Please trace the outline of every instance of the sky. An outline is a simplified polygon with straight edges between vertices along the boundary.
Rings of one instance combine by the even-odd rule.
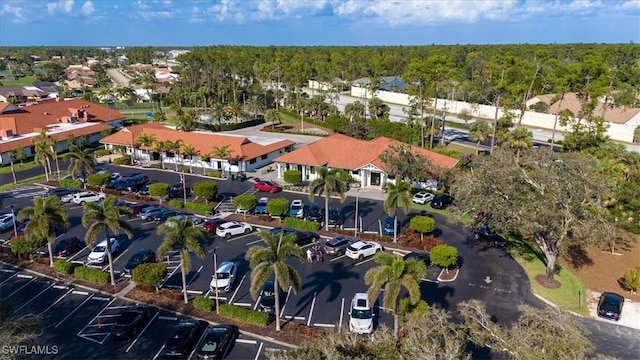
[[[242,45],[264,46],[273,45],[345,45],[350,46],[460,44],[640,43],[640,0],[0,0],[0,46],[173,46]]]

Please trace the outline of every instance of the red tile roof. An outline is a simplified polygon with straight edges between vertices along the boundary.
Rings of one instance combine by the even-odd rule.
[[[57,142],[66,141],[67,137],[71,135],[78,137],[86,135],[95,134],[99,133],[105,129],[109,129],[113,126],[101,123],[96,123],[89,126],[84,126],[54,133],[49,133]],[[0,141],[0,154],[14,150],[23,147],[29,147],[33,145],[32,139],[35,137],[33,135],[28,137],[18,137],[8,140]]]
[[[606,105],[602,102],[599,101],[593,112],[594,115],[603,117],[606,121],[619,124],[625,124],[640,112],[640,108],[632,108],[624,106],[610,105]],[[551,114],[557,114],[560,110],[569,109],[575,116],[579,113],[583,104],[576,93],[565,93],[562,101],[559,100],[550,105],[548,112]],[[559,106],[561,102],[562,107]]]
[[[370,141],[360,140],[340,134],[334,134],[279,157],[273,161],[278,162],[314,166],[323,166],[342,169],[355,170],[367,165],[371,164],[385,171],[385,166],[378,157],[391,145],[403,143],[384,137],[379,137]],[[411,146],[413,152],[421,154],[431,160],[435,166],[451,169],[457,164],[458,160],[450,157],[417,147]]]

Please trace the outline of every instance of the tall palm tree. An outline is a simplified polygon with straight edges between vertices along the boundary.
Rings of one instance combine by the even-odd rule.
[[[515,129],[509,133],[508,139],[508,143],[509,147],[516,149],[516,158],[518,159],[521,151],[530,148],[533,144],[533,134],[527,128],[519,126]]]
[[[242,104],[239,103],[234,101],[226,106],[225,108],[225,112],[229,113],[235,120],[236,125],[239,121],[239,117],[246,117],[246,114],[243,109]]]
[[[45,142],[49,148],[50,149],[49,154],[50,157],[55,160],[56,167],[57,173],[58,181],[60,181],[61,176],[58,158],[57,145],[57,141],[54,137],[50,136],[46,136],[45,138]]]
[[[197,155],[198,155],[199,152],[195,149],[193,145],[189,143],[186,143],[182,145],[182,147],[183,155],[188,157],[190,161],[189,162],[189,172],[192,173],[192,169],[193,157]]]
[[[171,150],[174,154],[174,158],[175,168],[177,172],[178,170],[178,157],[180,157],[180,151],[184,142],[180,139],[178,139],[174,142],[167,140],[167,144],[166,144],[169,150]]]
[[[345,193],[348,189],[348,184],[344,181],[343,181],[339,175],[340,170],[336,169],[329,170],[325,167],[321,167],[316,170],[318,177],[312,181],[309,187],[309,197],[312,202],[315,195],[321,196],[325,196],[325,228],[328,232],[329,224],[328,226],[329,212],[329,200],[332,195],[338,195],[343,202],[345,198]]]
[[[12,151],[12,157],[16,160],[20,160],[20,163],[23,164],[23,162],[27,157],[27,155],[24,147],[21,147]]]
[[[395,183],[386,182],[384,186],[387,196],[383,205],[385,212],[390,216],[394,216],[394,224],[397,222],[396,211],[398,207],[402,208],[405,214],[410,210],[412,200],[410,194],[411,186],[409,183],[404,181],[397,177]],[[397,236],[395,227],[394,230],[394,242],[396,242]]]
[[[271,122],[274,126],[276,123],[281,124],[282,120],[281,119],[280,114],[277,110],[273,109],[269,109],[264,114],[266,123],[267,122]]]
[[[230,145],[224,145],[221,147],[213,146],[211,155],[213,158],[226,160],[230,159],[234,151],[233,149],[230,149]],[[221,169],[221,175],[224,175],[224,168]]]
[[[50,180],[51,168],[50,160],[51,158],[51,151],[47,143],[47,134],[43,131],[37,136],[31,139],[35,149],[35,154],[34,161],[37,163],[42,165],[45,171],[45,175],[48,182]]]
[[[14,164],[14,152],[11,152],[7,155],[9,155],[11,171],[12,172],[13,182],[15,184],[17,183],[16,174]]]
[[[18,220],[22,221],[27,218],[31,219],[25,229],[25,237],[36,244],[46,240],[50,259],[50,266],[53,267],[53,252],[52,245],[55,241],[57,237],[57,229],[67,230],[70,225],[67,211],[64,205],[57,196],[53,196],[44,197],[34,197],[34,205],[23,208],[18,214]]]
[[[264,240],[266,246],[253,246],[247,250],[245,257],[249,262],[251,270],[251,279],[250,292],[253,298],[257,298],[259,291],[273,274],[274,280],[276,331],[280,331],[280,301],[278,287],[286,291],[290,286],[296,295],[301,288],[302,284],[300,275],[295,268],[287,263],[289,258],[296,258],[302,262],[305,258],[302,250],[295,242],[296,238],[295,234],[289,234],[285,236],[283,232],[276,234],[272,234],[268,231],[262,230],[261,236]]]
[[[169,150],[168,145],[165,141],[161,141],[155,140],[153,144],[153,151],[158,152],[160,155],[162,169],[166,169],[165,168],[164,162],[165,152]]]
[[[369,285],[368,294],[369,302],[374,303],[384,287],[384,294],[382,303],[384,308],[388,309],[392,312],[394,319],[394,335],[397,340],[398,336],[399,324],[398,306],[401,288],[405,288],[408,291],[410,302],[415,305],[421,298],[420,289],[421,280],[426,272],[426,266],[421,260],[413,259],[405,260],[398,255],[384,252],[378,252],[374,257],[374,261],[380,265],[366,271],[364,279],[366,284]]]
[[[133,140],[137,143],[144,147],[147,153],[148,161],[151,161],[149,153],[150,149],[156,141],[156,139],[155,135],[142,132]]]
[[[225,106],[224,104],[220,102],[215,102],[210,109],[210,116],[212,120],[218,120],[220,121],[226,118],[226,113]]]
[[[471,124],[469,132],[469,137],[471,140],[476,142],[476,156],[479,152],[479,147],[480,143],[488,138],[491,134],[491,128],[487,122],[483,120],[477,120]]]
[[[190,270],[191,266],[190,257],[190,253],[193,253],[200,258],[204,259],[206,252],[204,247],[201,242],[206,239],[206,234],[202,229],[194,227],[188,219],[182,221],[171,219],[171,224],[164,223],[158,227],[157,232],[159,235],[163,235],[163,242],[158,249],[157,253],[160,258],[164,257],[168,252],[177,249],[179,253],[181,266],[184,300],[185,304],[188,303],[186,275]]]
[[[249,112],[249,114],[255,118],[257,114],[262,113],[264,113],[265,109],[265,107],[263,103],[256,97],[253,97],[247,101],[245,105],[245,109]]]
[[[71,151],[63,155],[63,158],[71,160],[70,161],[68,168],[69,175],[71,173],[73,180],[82,175],[83,183],[85,183],[86,175],[95,173],[96,160],[93,153],[93,149],[88,149],[82,150],[79,148],[74,146]]]
[[[102,203],[92,202],[85,204],[81,221],[82,225],[87,229],[85,236],[85,241],[88,247],[92,247],[94,242],[99,238],[101,231],[105,232],[107,243],[107,250],[111,282],[115,287],[115,277],[113,267],[113,260],[111,250],[111,234],[117,236],[123,231],[130,240],[133,236],[133,227],[126,221],[121,218],[122,215],[131,215],[131,210],[125,206],[119,206],[114,202],[118,199],[114,196],[108,196]]]

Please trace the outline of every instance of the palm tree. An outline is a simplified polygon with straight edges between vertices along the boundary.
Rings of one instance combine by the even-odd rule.
[[[406,215],[410,208],[412,200],[410,195],[411,185],[407,182],[403,181],[397,177],[395,183],[386,182],[384,186],[387,196],[383,205],[385,211],[390,216],[394,216],[394,225],[397,221],[396,214],[397,207],[401,207]],[[395,227],[394,230],[394,242],[396,242],[397,236]]]
[[[194,148],[192,144],[186,143],[182,145],[182,147],[183,155],[188,157],[190,161],[189,164],[189,172],[192,173],[192,169],[193,157],[196,156],[199,152]]]
[[[158,249],[157,253],[160,258],[164,257],[168,252],[177,249],[180,256],[180,260],[182,277],[184,300],[185,304],[188,303],[186,275],[190,270],[191,266],[190,257],[190,253],[193,253],[200,258],[204,259],[206,252],[204,247],[201,242],[206,239],[206,234],[202,229],[194,227],[188,219],[180,221],[171,218],[172,225],[166,223],[159,226],[156,233],[163,236],[163,242]]]
[[[352,122],[357,118],[361,117],[364,112],[364,106],[362,102],[356,101],[345,105],[344,112],[345,116],[349,117],[350,121],[351,122]]]
[[[218,102],[213,104],[213,105],[210,109],[210,116],[212,120],[215,119],[219,121],[225,119],[226,115],[225,105],[222,103]]]
[[[247,101],[245,105],[245,109],[255,118],[257,114],[262,113],[264,113],[265,109],[265,108],[264,104],[260,101],[259,101],[257,97],[253,97]]]
[[[43,131],[37,136],[31,139],[35,149],[35,154],[34,161],[37,163],[42,165],[45,171],[45,175],[48,182],[49,181],[51,172],[50,159],[51,158],[50,154],[51,152],[46,140],[47,136],[45,132]]]
[[[148,161],[150,161],[150,157],[149,150],[156,141],[156,139],[155,135],[142,132],[133,140],[137,143],[144,147],[147,153]]]
[[[234,151],[233,149],[230,149],[230,145],[226,144],[221,147],[214,146],[212,150],[211,156],[214,158],[221,159],[226,159],[228,160],[230,158]],[[224,170],[222,167],[221,171],[221,175],[224,175]]]
[[[398,336],[399,324],[398,308],[400,291],[403,287],[408,291],[411,304],[415,304],[421,299],[420,288],[421,280],[426,272],[426,266],[421,260],[415,259],[404,260],[399,255],[382,252],[378,252],[374,257],[374,261],[381,265],[370,269],[365,274],[364,281],[369,286],[368,293],[369,302],[373,303],[378,297],[383,287],[384,289],[384,294],[382,303],[384,308],[388,309],[392,312],[394,319],[394,335],[397,340]]]
[[[273,109],[269,109],[264,114],[266,123],[267,122],[271,122],[274,127],[276,123],[281,124],[282,120],[281,119],[280,114],[277,110]]]
[[[471,140],[476,142],[476,156],[479,152],[479,146],[481,142],[485,140],[490,136],[491,132],[491,128],[487,122],[483,120],[478,120],[471,124],[469,132],[469,137]]]
[[[169,150],[171,150],[174,154],[174,159],[176,171],[178,171],[178,158],[180,155],[180,150],[182,149],[183,141],[184,140],[178,139],[174,142],[167,140],[167,144],[166,144]]]
[[[12,157],[16,160],[20,160],[20,163],[23,164],[23,162],[27,157],[27,155],[24,147],[21,147],[12,151]]]
[[[518,159],[521,151],[530,148],[533,144],[533,137],[532,133],[527,128],[523,127],[518,127],[509,133],[508,142],[509,147],[516,149],[516,158]]]
[[[53,252],[52,245],[55,241],[57,237],[57,229],[62,229],[67,230],[70,225],[67,211],[64,205],[57,196],[52,195],[45,198],[41,197],[34,198],[34,206],[24,207],[18,214],[18,220],[22,221],[27,218],[31,219],[25,229],[25,236],[30,242],[39,243],[46,239],[48,248],[50,261],[50,266],[53,267]]]
[[[235,120],[236,125],[238,122],[240,117],[246,117],[246,114],[243,109],[241,104],[237,102],[232,102],[225,107],[225,112],[229,113]]]
[[[180,111],[176,117],[176,129],[180,131],[190,132],[196,129],[196,120],[197,114],[193,111]]]
[[[343,202],[345,198],[345,193],[348,189],[348,184],[340,178],[340,172],[342,170],[334,169],[330,170],[325,167],[321,167],[316,170],[318,177],[312,181],[309,187],[309,197],[312,202],[315,195],[321,196],[322,194],[325,198],[325,228],[328,232],[329,224],[328,226],[329,212],[329,200],[332,195],[338,195]]]
[[[107,249],[110,277],[111,275],[111,282],[115,287],[115,279],[113,267],[113,262],[111,250],[111,234],[117,236],[123,231],[130,240],[133,236],[133,227],[126,221],[121,218],[122,215],[131,215],[131,210],[125,206],[119,206],[114,202],[118,199],[114,196],[108,196],[102,203],[92,202],[85,204],[81,221],[82,225],[87,229],[85,236],[85,241],[88,247],[92,247],[102,231],[105,232],[107,243]]]
[[[302,250],[295,242],[296,238],[295,234],[289,234],[285,236],[283,232],[279,234],[272,234],[268,231],[262,230],[261,235],[267,247],[259,246],[253,246],[247,250],[245,257],[249,262],[251,270],[251,281],[250,292],[253,298],[257,298],[259,291],[272,275],[274,275],[275,305],[276,331],[280,331],[280,301],[278,288],[285,290],[285,292],[290,286],[296,295],[301,288],[301,279],[300,275],[295,268],[287,263],[287,260],[292,257],[296,258],[302,262],[305,258]]]
[[[71,160],[69,164],[68,169],[69,174],[71,174],[73,179],[75,179],[81,175],[82,175],[83,183],[84,185],[85,181],[86,175],[95,173],[96,160],[93,153],[93,149],[88,149],[82,150],[79,148],[74,146],[71,151],[63,155],[63,158]]]
[[[12,172],[13,182],[15,184],[17,183],[15,170],[14,163],[14,152],[11,152],[7,155],[9,155],[11,171]]]
[[[166,142],[162,141],[155,140],[153,144],[153,151],[157,152],[161,155],[160,156],[162,167],[162,169],[165,169],[164,161],[165,153],[169,149]]]

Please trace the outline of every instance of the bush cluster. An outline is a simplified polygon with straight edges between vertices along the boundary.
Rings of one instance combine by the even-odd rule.
[[[316,231],[320,228],[320,224],[314,221],[310,221],[293,217],[287,217],[282,224],[286,227],[290,227],[295,228],[301,230]]]
[[[124,155],[123,157],[117,158],[113,160],[114,163],[120,165],[130,165],[131,163],[131,156],[129,155]]]
[[[195,196],[205,198],[207,201],[216,199],[218,196],[218,184],[214,181],[199,181],[193,184],[193,192]]]
[[[214,301],[207,296],[201,295],[199,295],[194,299],[193,304],[194,308],[200,310],[207,312],[209,312],[213,310],[215,305]]]
[[[73,271],[73,263],[70,262],[65,260],[59,259],[58,259],[54,261],[53,266],[54,270],[60,273],[67,274],[71,274]]]
[[[150,163],[149,168],[157,169],[161,169],[162,167],[162,165],[161,164],[157,164],[153,163],[155,164],[151,164]]]
[[[88,185],[95,186],[101,186],[105,185],[109,182],[110,178],[110,174],[99,174],[95,173],[97,174],[91,174],[87,176],[86,181]]]
[[[290,184],[297,184],[301,182],[302,180],[302,172],[297,170],[289,170],[284,172],[284,181]]]
[[[173,199],[169,200],[169,206],[174,207],[172,208],[180,209],[184,208],[184,204],[183,200],[177,199]]]
[[[422,236],[418,231],[409,230],[402,233],[398,238],[398,243],[405,246],[422,250],[430,252],[433,247],[439,245],[444,243],[437,239],[431,234]]]
[[[111,154],[111,151],[109,150],[103,149],[99,149],[95,151],[95,153],[98,157],[105,156]]]
[[[134,283],[142,285],[151,286],[157,288],[159,283],[166,277],[167,273],[167,267],[165,263],[161,262],[159,263],[147,263],[141,264],[135,267],[132,273],[132,279]]]
[[[236,196],[233,199],[233,203],[236,208],[243,209],[248,211],[254,209],[257,204],[257,199],[256,195],[250,194],[244,194]]]
[[[207,215],[207,214],[212,212],[212,209],[210,205],[204,204],[191,202],[187,202],[185,205],[185,209],[194,213],[202,215]]]
[[[154,196],[163,197],[169,194],[170,185],[166,183],[154,183],[150,185],[149,185],[148,189],[149,195]]]
[[[178,168],[178,172],[185,173],[190,173],[189,168],[190,167],[180,166]]]
[[[205,174],[207,174],[207,176],[215,178],[222,178],[221,171],[209,171]]]
[[[83,266],[79,266],[74,269],[74,276],[78,279],[86,280],[87,281],[98,284],[108,284],[110,275],[106,272],[100,271],[102,270],[87,267]]]
[[[286,198],[280,197],[282,198],[272,198],[268,200],[267,205],[267,211],[269,215],[276,216],[284,216],[288,214],[290,205],[289,200]]]
[[[254,324],[259,326],[266,327],[269,323],[270,318],[268,313],[261,312],[252,310],[237,306],[228,304],[221,304],[219,311],[220,315],[226,316],[249,324]]]
[[[63,187],[71,189],[82,189],[82,185],[83,185],[81,181],[72,179],[61,179],[60,182],[60,186]]]

